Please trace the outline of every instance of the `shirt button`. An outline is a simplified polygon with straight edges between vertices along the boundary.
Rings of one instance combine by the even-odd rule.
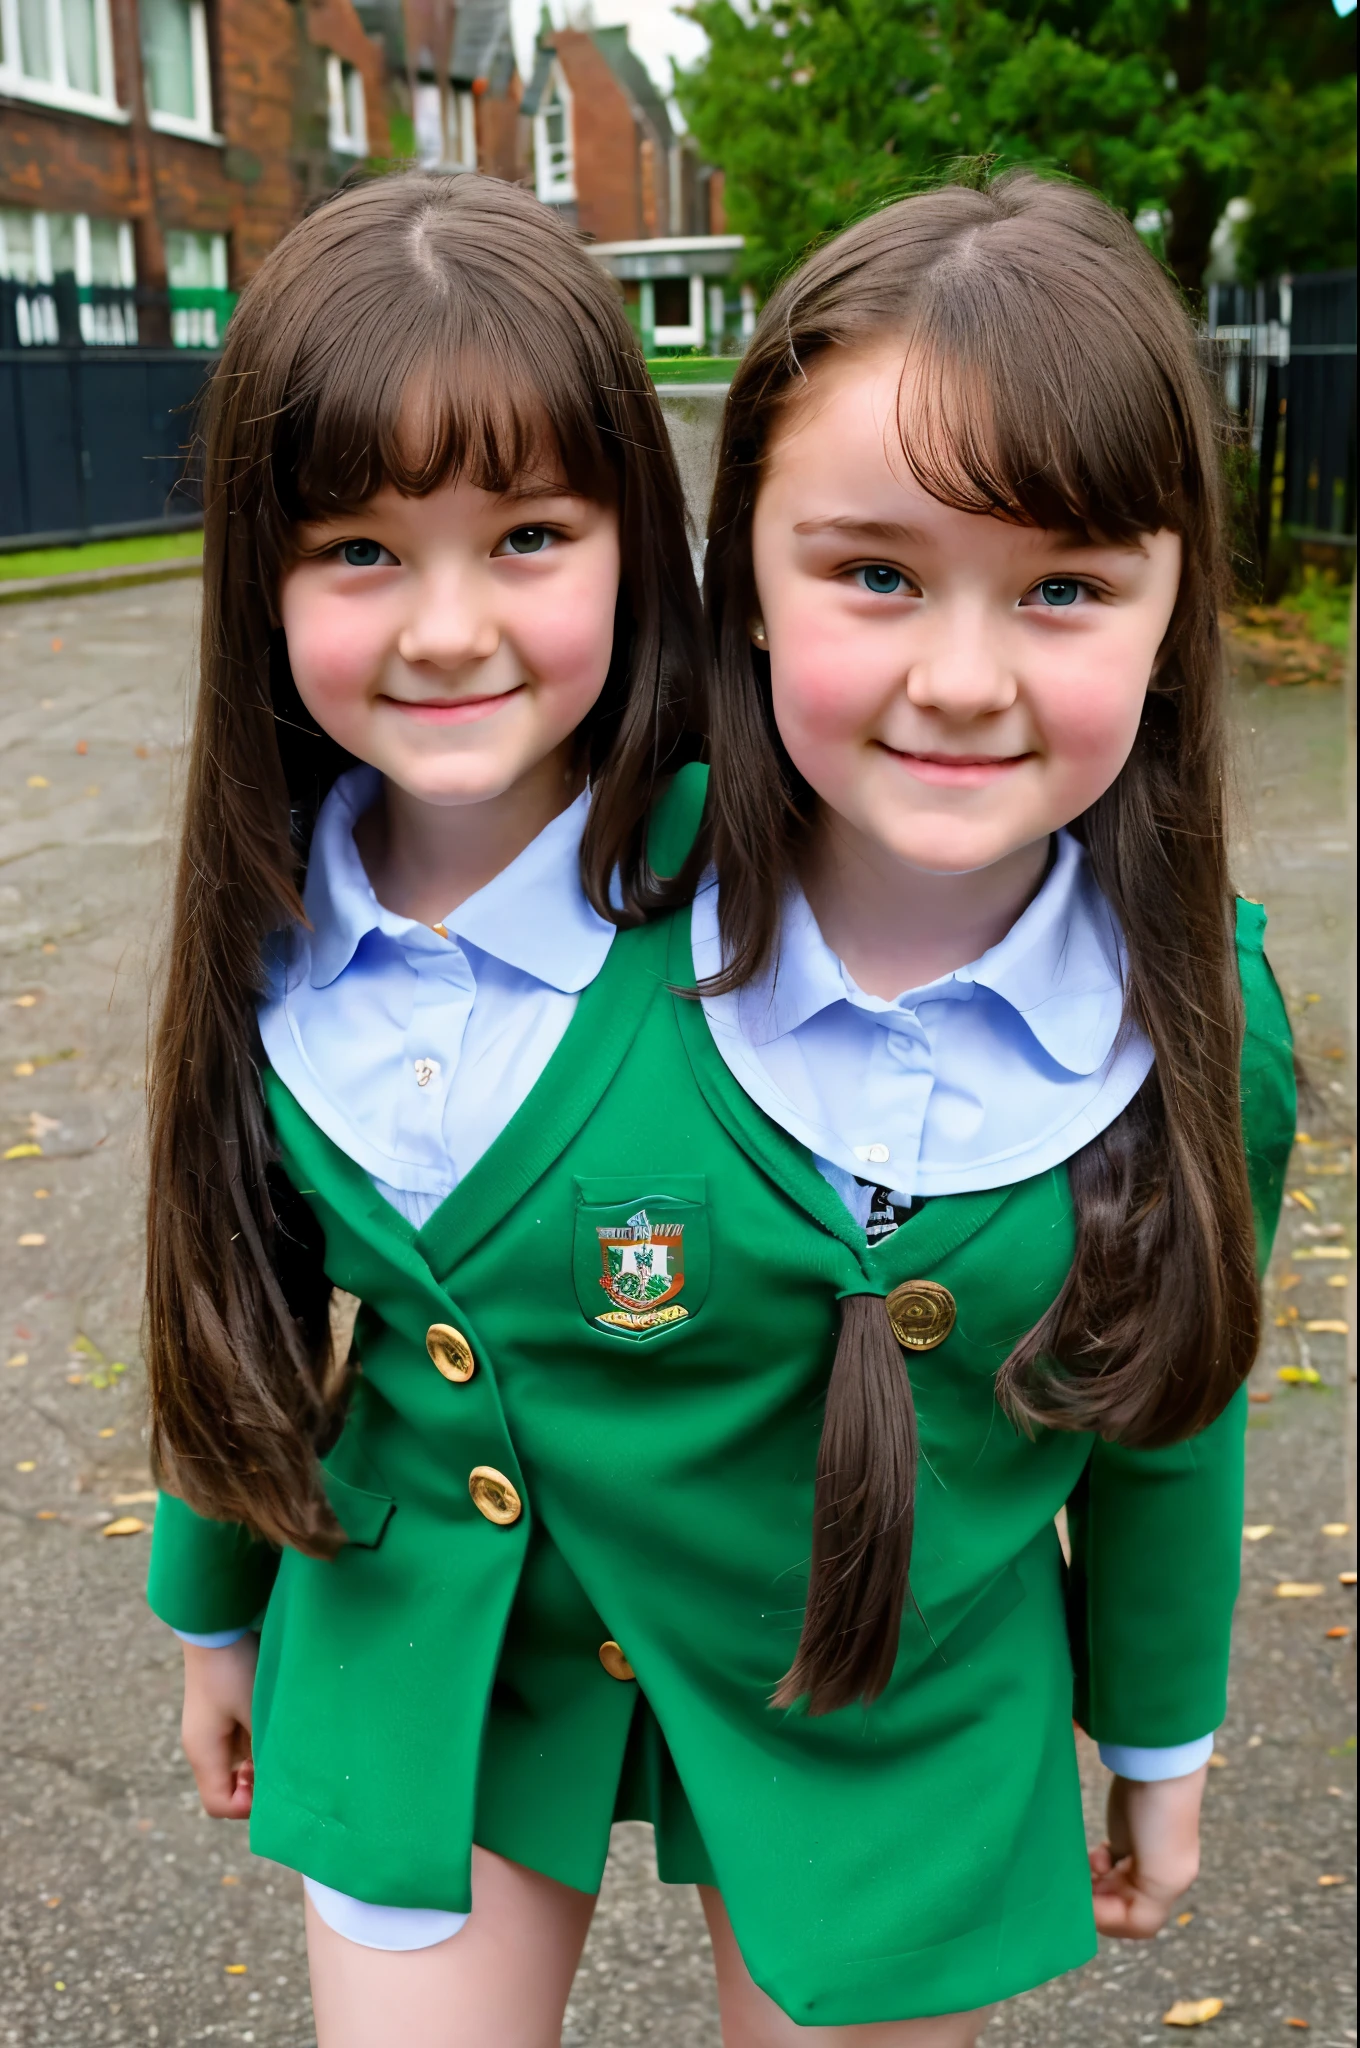
[[[864,1162],[875,1164],[881,1164],[889,1160],[890,1154],[889,1147],[881,1142],[853,1147],[855,1157]]]
[[[621,1682],[625,1682],[635,1680],[635,1672],[618,1643],[612,1639],[606,1641],[600,1646],[598,1654],[601,1665],[610,1677]]]
[[[432,1324],[427,1331],[426,1346],[431,1360],[441,1375],[451,1382],[462,1383],[471,1378],[475,1369],[475,1358],[468,1340],[457,1328],[444,1324]]]
[[[488,1521],[501,1526],[509,1526],[518,1520],[522,1513],[522,1501],[511,1481],[497,1469],[487,1466],[477,1466],[470,1474],[468,1483],[470,1496],[477,1509]]]
[[[910,1280],[894,1288],[887,1296],[885,1305],[894,1334],[903,1347],[918,1352],[928,1351],[943,1343],[953,1329],[956,1319],[956,1303],[950,1291],[942,1285],[928,1280]]]
[[[441,1068],[439,1061],[427,1058],[419,1058],[412,1062],[417,1084],[422,1089],[428,1086],[431,1080],[439,1075]]]

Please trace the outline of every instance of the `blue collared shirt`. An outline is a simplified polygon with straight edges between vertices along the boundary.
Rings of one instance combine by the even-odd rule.
[[[371,1176],[380,1193],[417,1228],[424,1223],[500,1133],[535,1084],[569,1024],[580,993],[602,968],[616,928],[592,909],[579,881],[579,851],[589,800],[584,793],[541,832],[501,873],[441,920],[447,936],[379,904],[354,842],[354,826],[379,795],[378,771],[361,766],[340,777],[320,808],[314,832],[303,900],[311,929],[298,925],[278,936],[258,1021],[268,1060],[313,1121]]]
[[[1052,864],[1040,890],[1005,937],[977,960],[890,1000],[863,992],[823,939],[806,899],[795,887],[787,897],[776,961],[760,979],[731,994],[704,999],[715,1045],[742,1088],[783,1128],[810,1148],[821,1170],[863,1225],[875,1185],[897,1202],[1009,1185],[1063,1163],[1113,1121],[1137,1092],[1153,1063],[1150,1043],[1124,1016],[1124,957],[1121,936],[1077,839],[1060,831]],[[716,884],[709,882],[694,902],[692,931],[696,971],[703,979],[720,965]]]

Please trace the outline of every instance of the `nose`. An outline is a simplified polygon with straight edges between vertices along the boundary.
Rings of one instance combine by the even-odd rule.
[[[411,608],[398,636],[397,652],[409,666],[434,668],[449,674],[492,657],[500,645],[501,633],[482,579],[471,573],[448,570],[422,577],[413,590]]]
[[[981,605],[959,604],[942,607],[916,622],[912,655],[906,680],[908,698],[916,707],[935,711],[951,719],[963,720],[983,718],[1009,709],[1016,701],[1019,683],[1007,656],[1006,636]]]

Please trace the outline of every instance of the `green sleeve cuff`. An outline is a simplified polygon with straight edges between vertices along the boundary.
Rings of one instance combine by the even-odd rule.
[[[278,1551],[240,1525],[218,1522],[199,1516],[181,1500],[162,1491],[156,1510],[148,1575],[147,1598],[153,1612],[170,1626],[195,1634],[209,1634],[250,1625],[267,1602],[278,1566]]]

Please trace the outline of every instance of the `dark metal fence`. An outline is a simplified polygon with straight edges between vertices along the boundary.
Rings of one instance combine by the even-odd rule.
[[[47,345],[0,346],[0,550],[51,545],[193,526],[198,516],[196,493],[183,477],[195,403],[215,356],[206,351],[129,346],[71,347]]]
[[[1273,536],[1353,547],[1356,535],[1356,270],[1288,276],[1259,286],[1210,286],[1207,329],[1217,356],[1225,398],[1257,460],[1256,538],[1261,564],[1268,562]]]

